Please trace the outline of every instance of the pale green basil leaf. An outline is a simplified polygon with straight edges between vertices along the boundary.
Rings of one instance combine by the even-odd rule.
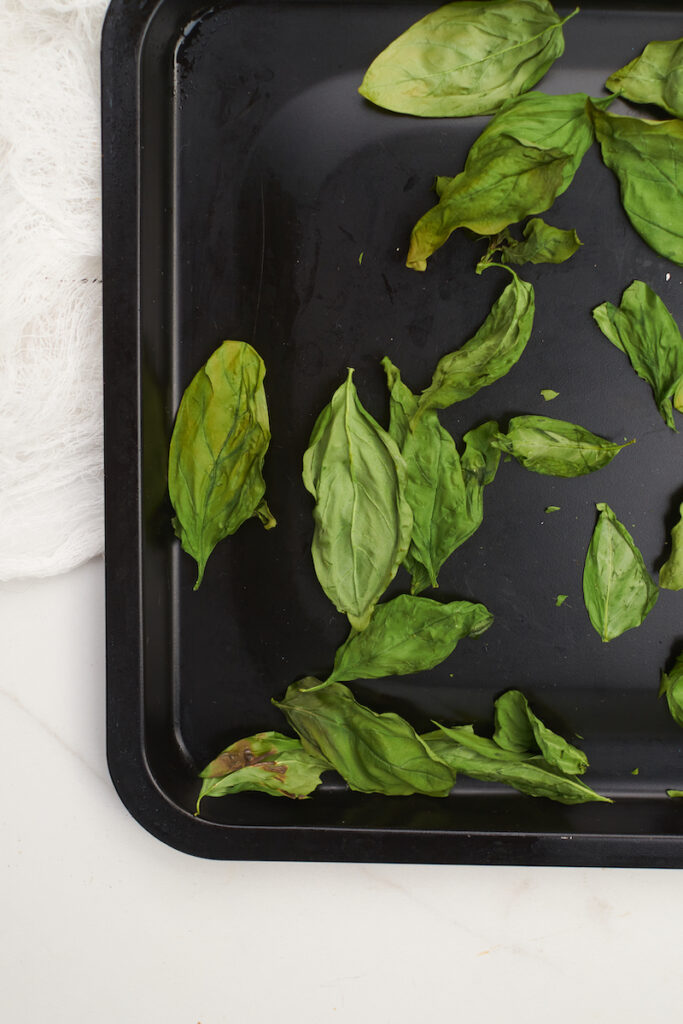
[[[556,607],[560,607],[564,604],[567,599],[568,595],[560,594],[557,595],[555,603]]]
[[[208,558],[217,543],[237,530],[245,520],[256,515],[268,529],[276,524],[264,500],[265,485],[261,471],[270,439],[269,420],[263,383],[265,368],[261,358],[249,344],[236,341],[225,341],[195,376],[182,397],[170,443],[168,475],[169,494],[176,514],[174,527],[183,547],[198,563],[198,574],[195,589],[200,585]]]
[[[606,113],[589,104],[604,163],[613,171],[619,181],[622,205],[634,228],[654,251],[678,264],[683,266],[683,218],[680,212],[683,206],[683,120],[657,122]]]
[[[666,695],[669,710],[674,720],[679,726],[683,727],[683,655],[679,655],[670,674],[662,673],[659,691],[659,697]]]
[[[677,325],[663,301],[646,283],[636,280],[624,291],[619,308],[608,301],[593,309],[593,317],[603,333],[613,344],[627,355],[635,372],[651,386],[658,409],[665,422],[672,430],[676,430],[671,402],[680,403],[677,394],[683,380],[683,339]]]
[[[332,400],[319,417],[312,434],[309,447],[304,456],[303,482],[316,501],[314,512],[315,529],[312,548],[315,570],[324,591],[340,612],[346,613],[352,626],[360,630],[367,626],[377,601],[393,578],[408,549],[412,528],[412,513],[405,496],[405,465],[395,442],[364,409],[358,398],[350,370],[346,381],[335,393]]]
[[[444,244],[456,229],[463,227],[482,235],[492,235],[532,214],[541,213],[551,206],[561,187],[564,168],[571,159],[563,150],[525,145],[507,134],[491,138],[487,144],[470,151],[463,171],[443,187],[438,203],[422,216],[413,229],[406,263],[409,268],[419,271],[426,271],[427,259]]]
[[[482,605],[464,601],[445,603],[408,595],[400,595],[391,601],[378,605],[368,627],[361,632],[353,632],[337,652],[332,673],[326,683],[400,675],[429,670],[442,662],[452,653],[461,638],[479,636],[493,623],[493,615]]]
[[[386,375],[390,399],[390,415],[389,434],[402,452],[409,430],[409,426],[417,410],[418,401],[401,378],[400,372],[388,357],[384,357],[381,362]]]
[[[470,397],[507,374],[523,353],[530,336],[533,324],[535,304],[533,287],[507,268],[513,279],[494,304],[485,321],[473,337],[458,349],[439,359],[430,385],[420,396],[417,417],[428,409],[442,409]]]
[[[525,226],[523,230],[524,241],[515,241],[510,245],[502,249],[500,259],[503,264],[521,265],[527,263],[535,264],[544,263],[560,264],[570,258],[582,244],[574,230],[563,230],[547,224],[540,218],[532,218]]]
[[[677,117],[683,118],[683,39],[648,42],[641,55],[633,59],[625,66],[611,75],[606,82],[606,88],[632,102],[657,105]]]
[[[552,389],[541,389],[540,393],[546,402],[552,401],[559,396],[559,392],[555,391]]]
[[[493,112],[507,99],[531,88],[564,51],[563,25],[572,15],[560,20],[548,0],[459,0],[432,12],[409,28],[377,56],[368,69],[358,91],[377,105],[393,111],[427,117],[464,116]]]
[[[667,796],[671,798],[683,798],[683,791],[674,789],[667,789],[666,792]]]
[[[301,738],[304,749],[330,763],[346,781],[352,790],[389,795],[409,795],[415,793],[446,797],[453,784],[453,774],[445,763],[432,752],[407,721],[393,713],[377,713],[357,702],[349,689],[341,683],[333,683],[321,690],[316,690],[317,680],[309,678],[289,687],[283,701],[272,701],[282,710],[291,726]]]
[[[321,773],[331,767],[324,760],[305,751],[299,739],[285,736],[277,732],[270,731],[258,734],[235,742],[229,746],[199,774],[203,781],[197,802],[197,814],[203,797],[217,797],[245,791],[261,791],[273,795],[294,798],[305,798],[319,785]]]
[[[575,477],[593,472],[607,465],[618,452],[632,442],[621,444],[613,443],[576,424],[543,416],[523,415],[511,420],[506,434],[497,434],[492,443],[503,452],[512,456],[527,469],[537,473],[562,477]]]
[[[608,642],[629,629],[639,626],[650,612],[658,597],[658,590],[647,571],[641,554],[630,534],[606,503],[598,503],[596,507],[600,513],[586,556],[583,578],[584,601],[593,627],[604,642]]]
[[[518,689],[505,692],[495,703],[494,710],[495,727],[493,739],[496,744],[506,750],[518,752],[539,752],[547,763],[566,774],[583,774],[588,766],[588,760],[585,753],[548,728],[532,711],[525,696]]]
[[[671,552],[668,559],[662,566],[659,572],[659,586],[664,589],[675,590],[683,590],[683,502],[679,508],[679,522],[672,528],[671,541]]]

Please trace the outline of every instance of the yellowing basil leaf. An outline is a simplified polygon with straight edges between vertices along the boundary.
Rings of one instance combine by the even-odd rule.
[[[349,369],[347,380],[337,391],[316,422],[304,459],[303,474],[304,484],[316,501],[314,512],[315,529],[312,550],[316,573],[324,591],[340,612],[346,613],[352,626],[360,630],[367,626],[377,601],[393,578],[408,549],[412,528],[412,513],[405,496],[405,464],[394,441],[365,410],[359,401]]]
[[[536,415],[524,415],[511,419],[507,434],[497,434],[492,443],[503,452],[512,456],[526,468],[534,472],[562,477],[575,477],[595,471],[605,466],[623,448],[632,442],[616,444],[594,434],[581,426],[564,421]]]
[[[419,398],[417,417],[428,409],[442,409],[472,396],[482,388],[493,383],[506,374],[519,359],[529,339],[533,324],[535,304],[533,287],[509,269],[512,279],[495,303],[485,321],[473,337],[458,349],[446,355],[439,360],[430,385]]]
[[[677,117],[683,117],[683,39],[648,42],[641,55],[633,59],[625,66],[611,75],[606,82],[606,88],[632,102],[657,105]]]
[[[548,0],[459,0],[432,12],[409,28],[377,56],[368,69],[358,91],[378,106],[394,111],[427,117],[462,116],[494,112],[503,101],[532,87],[564,51],[562,26],[568,18],[560,20]]]
[[[659,586],[664,589],[675,590],[683,590],[683,502],[679,509],[679,522],[672,528],[671,543],[671,552],[669,558],[662,566],[659,573]]]
[[[168,476],[169,493],[176,515],[174,527],[183,547],[198,563],[197,589],[203,577],[207,559],[218,542],[234,532],[250,517],[257,516],[267,529],[276,524],[264,500],[265,486],[262,467],[271,436],[263,381],[266,372],[263,361],[249,344],[226,340],[196,375],[184,393],[177,415],[170,445]]]
[[[658,122],[606,113],[589,103],[597,138],[600,143],[603,161],[614,173],[619,181],[622,205],[634,228],[654,251],[678,264],[683,265],[683,128],[683,120],[673,120]]]
[[[566,774],[583,774],[588,766],[588,760],[585,753],[548,728],[531,710],[525,696],[519,690],[509,690],[495,701],[494,710],[495,726],[493,740],[498,746],[509,751],[522,752],[539,752],[548,764]]]
[[[300,740],[271,731],[257,734],[229,745],[199,774],[203,781],[196,808],[198,814],[203,797],[217,797],[245,791],[261,791],[273,795],[294,798],[305,798],[318,786],[322,772],[331,768],[324,760],[305,751]]]
[[[586,556],[583,578],[584,601],[592,624],[604,642],[609,642],[627,630],[639,626],[650,612],[658,597],[658,590],[647,571],[641,554],[630,534],[606,503],[598,503],[596,507],[600,514]]]
[[[453,784],[453,774],[445,763],[434,754],[406,721],[394,713],[376,713],[357,702],[349,689],[341,683],[334,682],[322,690],[311,689],[319,682],[311,677],[290,686],[283,701],[272,701],[285,715],[289,723],[301,738],[304,749],[330,763],[346,781],[352,790],[389,795],[409,795],[415,793],[446,797]]]
[[[635,281],[624,291],[619,308],[608,301],[593,309],[593,317],[603,333],[613,344],[627,355],[636,373],[651,386],[658,409],[665,422],[672,430],[676,430],[672,408],[672,399],[677,409],[683,409],[683,402],[679,393],[683,380],[683,339],[676,323],[662,300],[648,285],[641,281]]]
[[[662,673],[659,691],[659,697],[666,695],[669,711],[674,720],[679,726],[683,727],[683,655],[679,655],[670,674]]]
[[[483,605],[464,601],[445,603],[408,595],[401,595],[385,603],[378,605],[368,627],[360,633],[353,632],[337,652],[332,673],[326,683],[384,677],[426,671],[438,665],[452,653],[461,638],[479,636],[493,623],[493,617]]]

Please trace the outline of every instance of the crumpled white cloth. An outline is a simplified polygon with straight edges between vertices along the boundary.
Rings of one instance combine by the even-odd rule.
[[[103,549],[99,53],[100,33],[107,0],[0,0],[0,579],[54,574],[70,569]]]

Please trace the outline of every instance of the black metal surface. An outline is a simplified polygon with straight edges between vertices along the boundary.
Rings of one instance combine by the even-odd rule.
[[[380,357],[390,355],[415,391],[426,385],[438,357],[471,337],[506,281],[503,271],[472,272],[481,243],[455,236],[419,275],[403,266],[411,224],[433,203],[432,177],[457,172],[486,119],[424,120],[385,113],[363,101],[356,90],[364,69],[379,49],[431,6],[409,2],[215,3],[113,0],[103,38],[103,145],[108,682],[108,753],[112,778],[128,810],[155,836],[193,855],[228,858],[677,866],[683,863],[683,814],[664,789],[683,788],[683,735],[656,696],[659,672],[683,639],[682,595],[664,591],[645,625],[604,646],[592,630],[581,599],[581,571],[595,516],[594,502],[606,500],[632,532],[650,568],[658,568],[683,490],[683,439],[665,428],[646,386],[594,326],[589,310],[605,298],[615,302],[634,277],[650,283],[681,322],[681,269],[656,256],[635,234],[620,207],[616,182],[593,146],[570,188],[547,215],[551,224],[576,228],[585,245],[565,266],[524,269],[536,288],[537,312],[532,341],[506,378],[444,414],[443,421],[457,436],[484,419],[529,411],[574,420],[613,439],[638,438],[605,470],[580,480],[547,479],[506,463],[486,495],[485,524],[443,567],[439,596],[483,600],[497,618],[481,640],[463,642],[445,664],[423,676],[358,684],[354,690],[372,707],[402,711],[419,728],[431,721],[490,721],[493,698],[508,687],[521,687],[547,721],[570,736],[579,732],[592,764],[588,782],[617,801],[570,808],[462,779],[448,799],[387,798],[350,793],[330,779],[310,801],[276,800],[252,793],[203,803],[203,819],[193,818],[197,770],[228,741],[284,723],[269,701],[302,675],[328,670],[346,626],[317,585],[310,558],[311,505],[300,479],[301,457],[316,415],[351,364],[361,398],[377,417],[387,416]],[[265,360],[273,439],[266,466],[268,498],[279,525],[267,534],[252,520],[213,553],[201,590],[192,592],[193,564],[173,540],[165,481],[167,442],[181,392],[204,360],[227,337],[251,341]],[[682,35],[680,3],[586,6],[565,28],[567,51],[538,87],[550,92],[602,92],[603,80],[651,39]],[[561,392],[550,407],[539,397],[541,387]]]

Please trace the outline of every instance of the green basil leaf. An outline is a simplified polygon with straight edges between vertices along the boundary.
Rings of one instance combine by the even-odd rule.
[[[495,726],[493,740],[497,745],[509,751],[520,752],[538,751],[548,764],[566,774],[583,774],[588,766],[588,760],[585,753],[548,728],[531,710],[525,696],[519,690],[512,690],[505,693],[495,701],[494,710]]]
[[[440,732],[428,734],[441,740],[444,735],[455,741],[462,746],[492,760],[518,763],[521,761],[530,760],[537,755],[528,751],[509,750],[498,745],[495,740],[475,733],[473,725],[467,725],[447,727],[435,722]],[[424,736],[426,742],[430,742],[428,738]]]
[[[305,751],[299,739],[285,736],[277,732],[270,731],[257,734],[229,745],[199,774],[203,781],[196,808],[198,814],[203,797],[220,797],[228,794],[249,791],[261,791],[273,795],[294,798],[305,798],[318,786],[322,772],[332,767],[322,759]]]
[[[303,475],[304,484],[316,501],[314,512],[315,529],[312,548],[315,570],[324,591],[340,612],[346,613],[352,626],[360,630],[367,626],[377,601],[393,578],[408,549],[412,528],[412,513],[405,496],[405,465],[395,442],[361,406],[349,371],[347,379],[320,415],[312,433],[309,447],[304,456]]]
[[[683,200],[683,121],[675,120],[656,122],[631,117],[608,114],[589,102],[589,107],[605,165],[615,173],[620,185],[622,205],[633,227],[654,251],[678,264],[683,266],[683,219],[679,213]]]
[[[437,204],[419,219],[412,232],[406,263],[409,268],[419,271],[426,271],[427,259],[444,244],[456,229],[463,227],[482,235],[492,235],[532,214],[541,213],[551,206],[561,187],[564,168],[570,161],[569,155],[557,148],[541,148],[522,144],[510,135],[500,135],[470,151],[463,171],[444,186]]]
[[[547,225],[541,218],[533,218],[527,222],[523,230],[524,241],[511,238],[509,243],[500,245],[498,251],[500,252],[499,261],[505,265],[513,265],[548,263],[559,264],[570,258],[582,244],[574,230],[563,230]],[[492,259],[495,249],[488,253],[477,265],[477,273],[481,273]],[[547,392],[555,398],[557,393]]]
[[[267,529],[276,524],[264,500],[265,485],[261,471],[270,439],[269,420],[263,383],[265,368],[261,358],[249,344],[236,341],[225,341],[198,372],[182,396],[170,443],[168,478],[169,493],[175,512],[174,527],[184,549],[198,564],[197,590],[202,580],[207,560],[218,542],[233,533],[250,517],[257,516]]]
[[[361,632],[353,632],[336,653],[333,671],[326,683],[393,676],[429,670],[444,661],[454,650],[459,640],[465,637],[476,637],[490,627],[494,616],[482,605],[464,601],[445,603],[408,595],[401,595],[385,603],[378,605],[368,627]]]
[[[683,798],[683,790],[667,789],[666,792],[667,796],[671,798]]]
[[[389,795],[408,795],[416,793],[442,797],[447,796],[453,784],[453,774],[445,763],[435,755],[405,720],[393,713],[378,714],[357,702],[348,688],[340,683],[332,683],[322,690],[304,689],[317,686],[318,680],[309,678],[289,687],[283,701],[272,701],[282,710],[291,726],[301,738],[304,749],[330,763],[346,781],[352,790]]]
[[[632,102],[657,105],[675,116],[683,118],[683,39],[649,42],[641,55],[632,60],[625,66],[611,75],[605,84],[608,90]]]
[[[683,412],[683,339],[675,321],[661,298],[644,282],[636,280],[624,291],[619,308],[606,301],[593,310],[593,317],[603,333],[613,344],[627,355],[636,373],[650,384],[661,416],[672,430],[676,430],[671,404],[672,398],[676,408]]]
[[[430,385],[419,398],[418,417],[428,409],[442,409],[468,398],[505,375],[519,359],[529,339],[533,324],[535,305],[533,286],[518,277],[510,268],[506,268],[513,278],[496,301],[486,319],[474,336],[457,350],[446,355],[439,360]]]
[[[417,411],[418,400],[402,380],[400,372],[388,357],[383,357],[381,364],[385,371],[390,399],[390,415],[389,434],[395,442],[402,453],[408,435],[411,422]]]
[[[647,571],[641,554],[629,533],[606,503],[598,503],[596,507],[600,513],[586,556],[583,578],[584,600],[592,625],[605,643],[642,623],[656,602],[658,590]]]
[[[671,554],[659,571],[659,584],[660,588],[672,590],[683,590],[683,502],[679,508],[679,522],[672,528],[671,543]]]
[[[679,655],[670,674],[662,673],[659,691],[659,697],[666,695],[669,711],[674,720],[679,726],[683,727],[683,655]]]
[[[492,444],[506,454],[513,456],[525,468],[537,473],[562,477],[575,477],[593,472],[607,465],[621,449],[632,443],[618,444],[609,441],[576,424],[533,414],[511,418],[506,435],[499,433],[492,439]]]
[[[575,776],[568,776],[553,768],[542,757],[534,757],[527,760],[510,761],[488,756],[457,742],[448,734],[452,731],[442,726],[439,730],[423,735],[423,738],[433,752],[450,766],[454,773],[461,773],[476,779],[506,784],[529,796],[546,798],[565,804],[577,804],[592,801],[613,802],[598,794]]]
[[[377,105],[393,111],[427,117],[467,116],[494,112],[505,99],[530,89],[564,51],[563,25],[577,10],[561,20],[547,0],[459,0],[432,12],[409,28],[376,57],[366,72],[358,92]]]
[[[559,396],[559,393],[551,389],[541,389],[540,393],[546,402],[552,401]]]

